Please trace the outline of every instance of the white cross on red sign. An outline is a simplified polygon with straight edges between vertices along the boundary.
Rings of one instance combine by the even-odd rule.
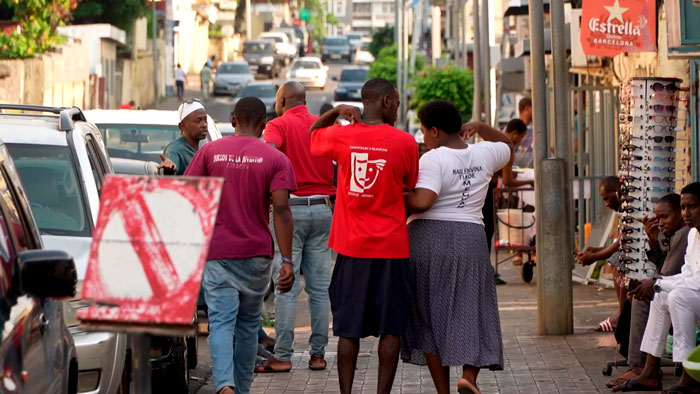
[[[109,176],[103,187],[99,214],[92,241],[86,275],[81,296],[93,305],[78,312],[78,318],[84,321],[108,323],[135,323],[141,325],[190,325],[194,314],[204,266],[216,218],[223,181],[216,178]]]

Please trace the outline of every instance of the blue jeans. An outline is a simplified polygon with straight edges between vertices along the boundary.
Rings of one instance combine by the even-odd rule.
[[[309,304],[312,333],[309,340],[311,355],[324,356],[328,338],[330,311],[330,303],[328,290],[331,276],[331,251],[328,245],[328,241],[332,217],[332,212],[328,206],[320,204],[308,206],[292,206],[294,230],[293,237],[293,256],[295,280],[292,290],[286,293],[281,293],[275,288],[275,331],[276,335],[275,356],[278,360],[289,361],[293,352],[295,322],[300,281],[300,267],[305,279],[305,290],[309,297]],[[281,256],[277,247],[273,267],[275,284],[278,281],[281,264]]]
[[[209,343],[213,366],[213,376],[217,391],[226,386],[234,386],[237,394],[248,394],[254,377],[254,368],[257,351],[258,334],[265,291],[270,280],[271,270],[271,260],[263,257],[235,260],[207,260],[202,285],[205,291],[205,297],[209,312]]]

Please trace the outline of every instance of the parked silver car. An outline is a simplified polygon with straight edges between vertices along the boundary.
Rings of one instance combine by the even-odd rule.
[[[249,64],[244,61],[238,61],[234,62],[225,62],[219,65],[216,72],[216,76],[214,80],[214,95],[231,95],[235,96],[242,87],[251,82],[254,81],[254,75],[251,73]]]

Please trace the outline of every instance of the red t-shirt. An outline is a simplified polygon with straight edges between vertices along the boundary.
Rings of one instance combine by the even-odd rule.
[[[410,257],[403,190],[412,190],[416,184],[418,172],[418,149],[413,137],[407,133],[385,124],[373,125],[358,124],[346,126],[334,126],[314,131],[311,138],[311,154],[334,159],[338,164],[338,191],[329,242],[329,246],[339,253],[350,257],[363,258],[401,259]]]
[[[257,257],[273,257],[274,247],[269,225],[269,213],[270,195],[273,191],[285,189],[293,192],[296,188],[292,166],[287,157],[277,150],[254,137],[230,136],[203,145],[198,151],[185,171],[185,176],[208,176],[221,177],[225,180],[207,260],[238,259]]]
[[[274,143],[290,160],[294,169],[298,189],[294,194],[298,196],[327,195],[335,195],[336,190],[333,184],[333,165],[331,159],[312,156],[310,150],[311,138],[309,132],[310,128],[314,124],[318,117],[309,113],[306,106],[297,106],[288,110],[281,116],[269,122],[266,126],[264,136],[265,142]]]

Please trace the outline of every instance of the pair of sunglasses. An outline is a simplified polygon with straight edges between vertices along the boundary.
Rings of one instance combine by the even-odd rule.
[[[623,237],[620,242],[621,242],[622,245],[630,245],[638,242],[642,242],[642,240],[637,238],[629,237]]]
[[[630,253],[639,253],[640,251],[639,249],[627,246],[628,247],[624,247],[620,249],[625,253],[629,254]]]
[[[631,216],[625,216],[621,219],[623,223],[628,224],[632,224],[636,222],[642,222],[642,220]]]
[[[652,120],[657,123],[670,122],[676,121],[676,117],[672,115],[666,115],[668,116],[662,115],[650,115],[648,120],[652,121]]]
[[[651,136],[647,137],[648,140],[652,140],[657,143],[661,143],[665,141],[665,142],[670,143],[674,142],[675,138],[674,136]]]
[[[674,93],[680,91],[689,91],[689,88],[682,88],[678,87],[675,83],[670,83],[665,85],[662,83],[658,82],[651,85],[651,89],[655,92],[664,92],[664,90],[669,93]]]
[[[625,144],[621,146],[622,151],[623,150],[629,151],[644,150],[645,148],[645,147],[640,146],[631,144]],[[651,149],[649,150],[658,151],[666,151],[673,152],[675,148],[671,147],[653,146],[652,146],[645,149]]]

